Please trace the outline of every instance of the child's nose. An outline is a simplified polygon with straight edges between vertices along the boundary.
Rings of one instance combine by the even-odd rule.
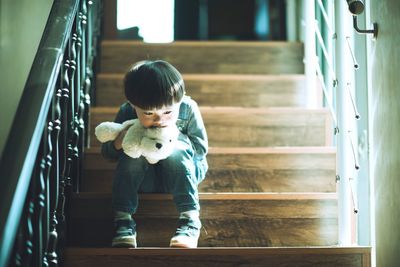
[[[161,120],[161,116],[157,115],[154,115],[153,120],[153,122],[159,122]]]
[[[158,116],[158,115],[154,117],[153,120],[153,126],[158,127],[159,127],[163,126],[164,122],[164,121],[161,116]]]

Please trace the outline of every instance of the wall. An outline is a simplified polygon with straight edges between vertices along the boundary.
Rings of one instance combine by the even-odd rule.
[[[45,26],[53,1],[54,0],[37,0],[33,1],[29,0],[0,0],[0,82],[0,120],[1,124],[0,131],[0,159],[2,154],[12,122],[24,85],[26,81]]]
[[[372,68],[369,111],[372,125],[371,162],[374,171],[376,246],[376,267],[399,267],[400,235],[400,159],[400,110],[399,106],[400,92],[400,51],[399,47],[400,39],[400,0],[370,0],[371,22],[377,22],[379,27],[378,39],[371,45],[370,58]]]

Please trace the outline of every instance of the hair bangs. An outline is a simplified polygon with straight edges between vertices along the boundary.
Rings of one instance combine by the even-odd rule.
[[[180,102],[185,93],[184,83],[181,74],[170,64],[164,61],[159,60],[157,61],[145,61],[144,63],[137,67],[132,68],[130,72],[128,72],[125,78],[125,94],[128,100],[134,105],[144,109],[159,109],[165,106],[170,106],[176,103]]]

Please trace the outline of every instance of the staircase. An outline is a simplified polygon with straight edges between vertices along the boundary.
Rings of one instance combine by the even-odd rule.
[[[110,247],[112,232],[111,192],[113,171],[117,164],[104,160],[100,153],[100,143],[91,134],[91,148],[86,151],[84,162],[84,176],[81,182],[81,192],[73,196],[70,207],[69,247],[64,251],[64,265],[68,267],[95,266],[312,266],[324,267],[333,266],[370,267],[370,247],[338,247],[338,203],[336,191],[335,174],[336,151],[330,144],[332,128],[330,114],[325,108],[307,109],[305,78],[303,74],[303,48],[301,43],[275,42],[177,42],[170,44],[146,44],[129,41],[103,41],[101,47],[101,71],[97,76],[96,106],[91,109],[91,129],[101,122],[113,120],[120,104],[124,101],[122,82],[123,74],[132,63],[144,59],[163,59],[169,61],[183,74],[188,94],[199,103],[209,137],[210,151],[208,157],[210,168],[206,179],[200,186],[201,219],[204,226],[197,249],[168,249],[169,238],[173,235],[178,214],[174,206],[171,195],[165,194],[143,194],[140,198],[139,210],[136,216],[139,249],[118,249]]]

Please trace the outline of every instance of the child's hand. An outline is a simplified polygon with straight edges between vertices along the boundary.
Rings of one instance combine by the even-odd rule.
[[[121,150],[122,148],[122,142],[125,136],[127,131],[128,131],[129,127],[126,128],[120,132],[116,139],[115,139],[113,143],[116,150]]]

